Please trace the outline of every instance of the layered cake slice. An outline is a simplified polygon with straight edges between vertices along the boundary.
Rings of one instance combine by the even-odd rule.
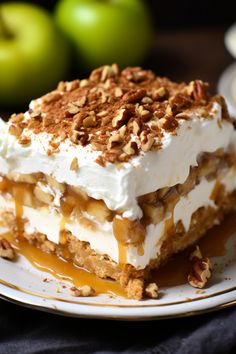
[[[0,214],[2,222],[14,230],[17,238],[22,238],[45,252],[55,254],[100,277],[112,279],[120,283],[129,298],[141,299],[144,295],[151,269],[159,267],[172,255],[195,243],[210,228],[221,220],[227,212],[235,208],[236,196],[236,174],[235,141],[236,135],[223,98],[219,96],[210,96],[207,91],[207,85],[201,81],[177,84],[140,68],[127,68],[121,72],[116,65],[100,67],[92,72],[89,79],[60,83],[56,90],[30,103],[27,113],[13,115],[8,123],[1,122],[0,135]]]

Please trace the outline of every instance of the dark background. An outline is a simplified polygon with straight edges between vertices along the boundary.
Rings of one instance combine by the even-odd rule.
[[[208,0],[199,0],[195,1],[187,0],[174,0],[170,1],[166,0],[144,0],[149,6],[151,10],[156,28],[158,29],[194,27],[199,26],[210,26],[229,25],[236,20],[236,5],[235,0],[218,1]],[[43,1],[38,0],[34,1],[27,1],[38,4],[52,10],[57,2],[56,0],[47,0]],[[102,1],[109,1],[107,0],[99,0]]]

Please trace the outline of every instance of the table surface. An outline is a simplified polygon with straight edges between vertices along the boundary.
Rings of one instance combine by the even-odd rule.
[[[236,346],[236,310],[233,308],[214,313],[188,318],[136,323],[118,322],[65,318],[17,306],[0,300],[0,353],[111,353],[193,353],[233,353]],[[226,28],[210,28],[206,29],[195,29],[157,32],[153,50],[145,65],[160,75],[169,77],[173,80],[182,81],[188,81],[197,78],[210,82],[212,92],[216,91],[217,83],[220,73],[234,60],[226,51],[223,40]],[[3,112],[5,117],[12,112]]]

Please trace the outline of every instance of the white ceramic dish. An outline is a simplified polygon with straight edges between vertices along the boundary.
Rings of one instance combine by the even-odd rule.
[[[234,23],[227,31],[224,38],[225,44],[225,45],[227,49],[234,58],[236,59],[236,23]]]
[[[218,92],[225,97],[228,106],[229,112],[236,120],[236,62],[227,67],[226,69],[222,74],[219,80],[218,85]]]
[[[34,267],[25,259],[21,256],[16,262],[11,262],[0,258],[0,296],[4,299],[37,309],[67,316],[126,320],[143,320],[167,318],[182,316],[187,316],[230,306],[236,303],[236,233],[227,241],[227,254],[222,257],[216,257],[212,259],[214,266],[214,272],[207,288],[200,294],[193,288],[188,285],[175,286],[161,289],[161,294],[160,299],[156,300],[135,301],[118,298],[112,298],[106,295],[102,295],[88,298],[77,298],[70,296],[68,289],[70,285],[66,288],[62,288],[63,283],[44,272],[40,271]],[[45,277],[49,278],[51,282],[44,282]]]
[[[235,62],[229,66],[222,74],[219,80],[218,85],[218,92],[224,96],[227,102],[230,114],[235,118],[236,118],[236,62]],[[236,23],[229,28],[225,34],[224,38],[224,42],[227,49],[232,56],[236,59]]]

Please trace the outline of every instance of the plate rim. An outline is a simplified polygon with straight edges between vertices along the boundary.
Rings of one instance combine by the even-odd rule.
[[[221,74],[217,84],[217,92],[220,94],[224,96],[227,102],[228,108],[231,114],[236,117],[236,103],[234,103],[234,101],[232,97],[232,94],[230,90],[230,86],[232,82],[232,78],[235,77],[236,79],[236,61],[235,61],[225,68],[225,69]]]
[[[233,50],[231,44],[231,39],[232,35],[236,36],[236,22],[235,22],[228,28],[224,36],[224,42],[225,46],[232,57],[236,59],[236,46]]]
[[[162,320],[178,318],[185,318],[218,311],[226,309],[232,307],[236,305],[236,296],[234,300],[228,301],[221,304],[204,309],[193,310],[185,312],[179,312],[174,314],[158,315],[157,314],[151,315],[142,315],[144,316],[136,315],[132,316],[110,315],[105,314],[103,315],[97,315],[86,313],[88,314],[77,313],[73,312],[73,313],[65,311],[61,309],[57,309],[44,306],[31,302],[24,301],[16,299],[0,293],[0,299],[19,306],[51,314],[75,318],[96,319],[104,320],[125,321],[141,321]]]
[[[180,304],[169,306],[154,306],[150,307],[146,306],[138,307],[126,307],[124,313],[124,307],[108,307],[104,304],[103,306],[97,306],[85,304],[73,304],[60,301],[55,302],[45,298],[40,298],[36,295],[32,295],[23,293],[23,298],[21,290],[6,287],[6,285],[0,284],[0,298],[9,302],[10,302],[33,309],[69,317],[95,319],[119,320],[132,321],[156,320],[186,317],[216,311],[236,305],[236,289],[227,291],[227,292],[213,296],[214,300],[213,302],[211,298],[199,299],[199,301],[187,301]],[[10,291],[4,291],[4,287]]]

